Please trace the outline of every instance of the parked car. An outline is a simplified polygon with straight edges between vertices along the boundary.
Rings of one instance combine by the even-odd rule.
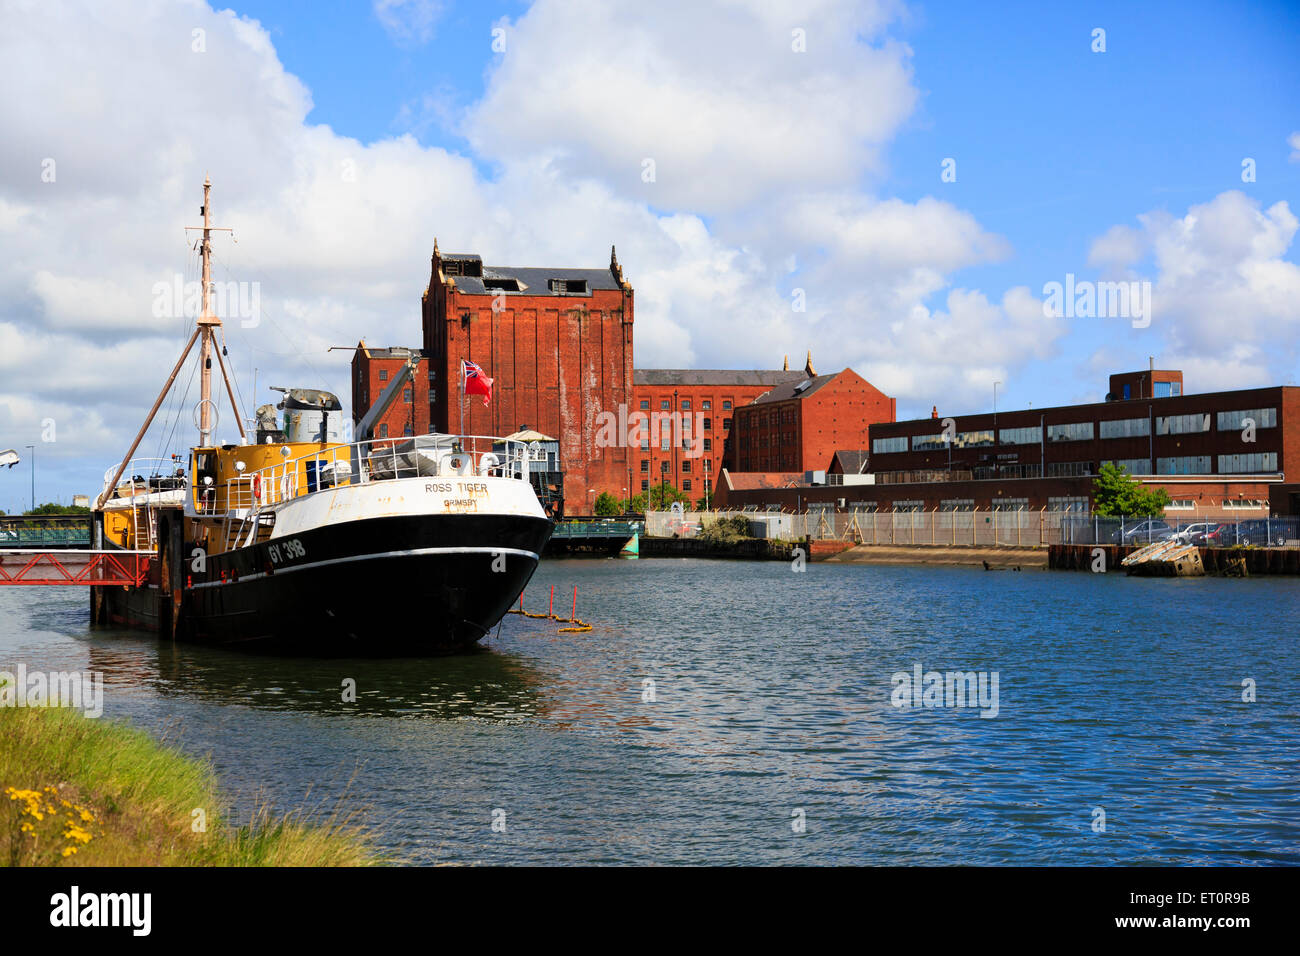
[[[1285,546],[1287,538],[1287,528],[1285,523],[1278,521],[1269,521],[1262,519],[1253,519],[1237,523],[1235,535],[1231,526],[1225,529],[1223,544],[1229,546],[1236,544],[1265,547],[1270,546]]]
[[[1187,525],[1172,536],[1180,541],[1201,546],[1214,546],[1220,543],[1220,535],[1222,528],[1231,531],[1230,527],[1218,522],[1205,522]]]
[[[1128,545],[1141,544],[1163,540],[1174,537],[1174,531],[1167,523],[1158,519],[1144,519],[1123,527],[1112,534],[1111,539],[1115,543]]]

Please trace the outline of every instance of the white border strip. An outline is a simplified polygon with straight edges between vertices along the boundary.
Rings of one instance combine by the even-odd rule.
[[[535,561],[539,561],[539,554],[521,549],[498,547],[475,546],[475,547],[439,547],[403,550],[367,554],[282,567],[270,572],[257,572],[239,577],[237,580],[203,582],[192,585],[189,589],[194,589],[240,583],[265,577],[271,577],[289,572],[337,564],[375,559],[434,554],[470,554],[474,553],[499,554],[510,554],[531,558]]]

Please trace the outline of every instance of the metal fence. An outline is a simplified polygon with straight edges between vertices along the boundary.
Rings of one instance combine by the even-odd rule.
[[[648,512],[645,517],[645,534],[660,537],[693,537],[722,517],[738,516],[746,519],[751,536],[782,540],[825,539],[852,540],[862,544],[1009,547],[1035,547],[1056,544],[1144,544],[1175,536],[1201,546],[1300,547],[1300,517],[1275,517],[1229,520],[1218,519],[1176,520],[1119,517],[1103,518],[1070,511],[904,511],[886,512],[813,510],[806,513],[772,512]]]

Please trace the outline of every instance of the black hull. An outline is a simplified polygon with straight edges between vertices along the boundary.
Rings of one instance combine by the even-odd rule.
[[[548,519],[500,515],[439,515],[355,520],[320,528],[207,558],[202,574],[186,565],[179,576],[180,604],[175,627],[175,639],[259,652],[312,657],[391,657],[440,655],[469,651],[496,626],[530,580],[553,526]],[[132,599],[142,612],[150,605],[144,589],[107,595],[114,604]],[[156,590],[155,608],[163,596]]]

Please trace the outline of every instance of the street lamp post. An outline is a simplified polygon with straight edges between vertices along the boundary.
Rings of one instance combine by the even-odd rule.
[[[35,513],[34,473],[34,469],[35,457],[34,453],[35,445],[27,445],[26,447],[31,453],[30,459],[31,463],[31,512]]]
[[[993,431],[994,459],[993,463],[994,467],[994,472],[1000,476],[1000,462],[998,458],[997,448],[999,447],[997,424],[997,391],[1000,381],[995,381],[993,387]]]

